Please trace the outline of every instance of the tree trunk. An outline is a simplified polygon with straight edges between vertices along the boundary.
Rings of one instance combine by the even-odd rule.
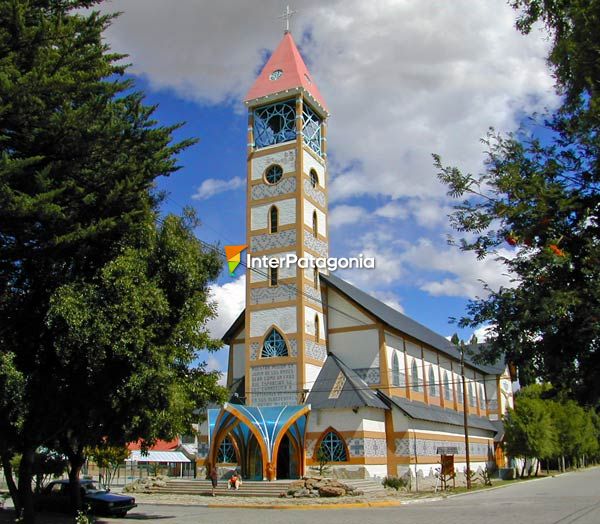
[[[24,524],[35,524],[35,513],[32,487],[33,467],[35,452],[35,448],[24,448],[19,468],[18,488],[19,498],[22,514]]]
[[[535,472],[535,477],[537,477],[539,472],[540,464],[540,459],[537,459],[537,462]]]
[[[74,516],[82,507],[82,499],[79,478],[80,472],[84,462],[84,455],[80,451],[69,457],[70,468],[69,471],[69,484],[70,496],[71,510]]]
[[[13,457],[12,453],[7,452],[3,452],[1,456],[2,463],[4,476],[6,480],[7,485],[15,510],[16,514],[19,515],[21,508],[17,486],[14,480],[11,462],[11,460]]]
[[[521,478],[524,478],[524,475],[527,463],[527,459],[525,458],[523,461],[523,466],[521,472]]]

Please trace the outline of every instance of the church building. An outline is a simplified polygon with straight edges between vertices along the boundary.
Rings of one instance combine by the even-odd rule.
[[[465,356],[464,370],[466,387],[463,391],[460,352],[446,339],[324,269],[294,267],[246,268],[246,307],[222,339],[229,347],[227,382],[232,399],[219,409],[210,409],[201,427],[198,465],[240,470],[244,478],[266,480],[296,478],[310,473],[309,469],[327,461],[334,476],[359,478],[433,474],[443,455],[451,458],[458,473],[465,468],[464,410],[468,413],[471,467],[476,470],[490,463],[504,464],[499,445],[502,435],[501,416],[513,402],[510,377],[505,365],[482,365]],[[327,149],[328,107],[288,30],[243,101],[248,109],[246,245],[250,256],[273,258],[293,254],[300,258],[324,258],[329,256]]]

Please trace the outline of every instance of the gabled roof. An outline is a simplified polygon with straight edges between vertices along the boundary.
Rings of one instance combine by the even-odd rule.
[[[336,408],[373,407],[387,410],[386,405],[378,398],[377,393],[352,370],[337,357],[330,352],[320,372],[306,401],[313,409]],[[332,391],[336,385],[342,388],[334,395]],[[337,381],[341,375],[341,382]]]
[[[310,96],[321,111],[328,113],[325,103],[292,37],[291,33],[287,32],[276,49],[271,56],[243,101],[248,102],[293,89],[301,89]],[[272,74],[277,71],[281,71],[280,76]]]
[[[388,306],[379,300],[353,286],[347,282],[331,274],[327,275],[321,273],[321,279],[361,306],[385,324],[395,329],[413,337],[446,354],[456,360],[460,360],[460,353],[452,343],[445,338],[407,316]],[[502,374],[506,366],[501,361],[493,365],[475,363],[466,353],[464,361],[474,368],[486,374]],[[473,345],[468,348],[476,349]]]
[[[464,417],[462,412],[460,412],[416,401],[412,401],[402,397],[395,396],[391,397],[387,397],[393,404],[399,408],[411,418],[445,424],[463,427],[464,423]],[[497,433],[500,428],[487,418],[469,414],[468,417],[468,423],[469,427],[487,430]],[[381,396],[385,394],[380,392]]]
[[[245,308],[239,315],[223,336],[221,340],[226,344],[230,344],[233,339],[239,330],[243,327],[245,320]]]

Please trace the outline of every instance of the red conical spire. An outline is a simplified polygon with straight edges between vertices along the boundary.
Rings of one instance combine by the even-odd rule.
[[[308,70],[290,33],[286,32],[281,42],[270,58],[246,96],[244,101],[248,102],[289,90],[302,88],[324,112],[328,112],[327,108],[321,95]]]

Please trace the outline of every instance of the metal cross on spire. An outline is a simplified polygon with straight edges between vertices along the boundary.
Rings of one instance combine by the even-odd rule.
[[[277,18],[282,19],[285,21],[285,28],[284,33],[289,33],[290,31],[290,20],[293,15],[297,13],[297,11],[291,10],[289,4],[288,6],[287,4],[285,12]]]

